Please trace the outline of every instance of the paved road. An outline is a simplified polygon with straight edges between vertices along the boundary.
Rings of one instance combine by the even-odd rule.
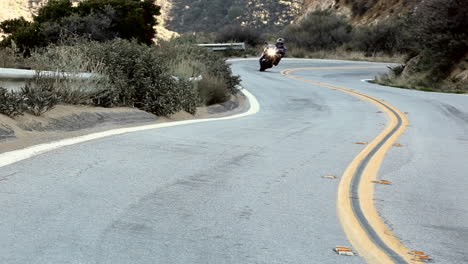
[[[326,174],[340,175],[350,162],[363,147],[353,142],[371,140],[381,131],[386,119],[374,105],[338,91],[312,85],[285,77],[278,72],[282,69],[300,67],[369,66],[384,65],[356,62],[294,60],[282,62],[281,67],[259,74],[255,60],[233,62],[233,70],[243,78],[243,86],[256,96],[261,106],[259,114],[239,119],[171,127],[115,136],[63,148],[0,168],[0,263],[282,263],[363,263],[363,258],[337,256],[331,250],[335,245],[349,245],[337,219],[335,204],[338,180],[321,178]],[[318,69],[294,72],[299,76],[361,91],[386,100],[408,114],[411,125],[401,139],[402,148],[394,148],[387,154],[379,177],[393,181],[393,186],[377,186],[378,210],[387,223],[409,248],[426,251],[439,263],[466,263],[468,243],[467,177],[468,165],[468,96],[418,92],[377,86],[360,81],[386,69]]]

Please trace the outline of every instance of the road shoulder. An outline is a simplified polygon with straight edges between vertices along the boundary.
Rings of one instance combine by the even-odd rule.
[[[202,119],[223,117],[233,115],[244,112],[249,108],[249,102],[242,93],[238,93],[225,103],[212,105],[207,107],[198,107],[196,115],[192,115],[184,111],[168,116],[162,117],[134,108],[123,107],[115,108],[107,108],[83,106],[59,105],[53,109],[39,117],[28,114],[14,118],[10,118],[0,114],[0,146],[1,152],[11,151],[20,149],[39,144],[101,132],[115,129],[186,120]]]

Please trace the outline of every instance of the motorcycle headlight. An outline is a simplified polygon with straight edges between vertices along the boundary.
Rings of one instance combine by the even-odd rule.
[[[276,51],[275,49],[271,49],[271,48],[267,50],[267,55],[271,56],[275,56],[277,52]]]

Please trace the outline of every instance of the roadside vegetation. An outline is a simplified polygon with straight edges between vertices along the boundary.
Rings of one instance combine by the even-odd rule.
[[[154,35],[155,15],[159,15],[159,9],[152,0],[86,0],[73,8],[69,0],[53,0],[40,10],[32,23],[21,19],[10,20],[0,23],[0,28],[10,36],[2,42],[0,67],[30,68],[38,71],[37,76],[17,92],[8,91],[0,87],[0,113],[13,117],[27,112],[38,116],[60,104],[85,105],[104,107],[115,107],[119,106],[134,107],[162,116],[170,115],[183,110],[194,115],[197,107],[224,102],[238,91],[239,78],[233,75],[223,57],[196,46],[188,39],[176,39],[169,41],[159,41],[157,45],[152,42]],[[84,73],[90,73],[92,77],[87,79],[77,78]],[[54,75],[39,73],[39,71],[51,71],[59,73]]]
[[[407,45],[410,49],[406,52],[408,56],[403,66],[394,67],[389,73],[376,78],[375,82],[382,84],[412,89],[460,93],[468,93],[468,77],[466,73],[468,69],[468,5],[467,1],[447,0],[428,0],[421,4],[409,17],[405,31],[410,32],[411,38],[407,39]]]

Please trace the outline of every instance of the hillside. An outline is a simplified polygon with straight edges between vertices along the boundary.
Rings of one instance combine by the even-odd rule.
[[[274,31],[291,23],[303,15],[316,10],[331,9],[338,13],[349,17],[353,23],[364,24],[372,23],[393,16],[400,14],[414,7],[420,0],[280,0],[159,0],[155,2],[162,7],[162,14],[158,31],[165,38],[170,37],[174,31],[179,32],[205,31],[212,32],[217,31],[226,25],[242,25],[261,30]],[[0,21],[22,16],[29,20],[47,0],[0,0]],[[72,0],[73,3],[81,0]],[[166,30],[165,27],[169,28],[171,31]]]
[[[35,14],[41,5],[45,4],[45,0],[0,0],[0,21],[16,18],[22,16],[29,20],[32,18],[32,14]]]
[[[168,22],[168,28],[178,32],[216,32],[228,25],[238,25],[247,26],[253,29],[268,31],[274,31],[280,29],[293,22],[296,17],[301,13],[302,9],[303,0],[201,0],[172,0],[173,7],[170,12],[170,18]]]
[[[303,7],[303,15],[320,9],[321,10],[331,9],[338,13],[347,17],[355,24],[372,24],[386,19],[392,17],[401,15],[415,7],[419,3],[424,0],[304,0]]]

